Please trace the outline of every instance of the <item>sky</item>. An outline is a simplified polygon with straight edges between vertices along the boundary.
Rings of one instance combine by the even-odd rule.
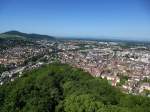
[[[150,40],[150,0],[0,0],[0,32],[3,32],[11,30],[17,30],[22,32],[31,33],[35,33],[51,35],[61,37],[67,37],[90,38],[106,38],[115,39],[138,40]]]

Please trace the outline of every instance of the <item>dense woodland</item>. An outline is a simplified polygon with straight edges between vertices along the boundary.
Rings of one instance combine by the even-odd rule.
[[[90,74],[83,71],[79,69],[73,68],[67,65],[55,64],[44,66],[37,70],[35,70],[25,73],[23,77],[18,79],[15,81],[4,85],[0,87],[0,112],[150,112],[150,99],[146,97],[138,96],[127,95],[122,93],[117,89],[109,85],[107,81],[99,78],[93,78]]]

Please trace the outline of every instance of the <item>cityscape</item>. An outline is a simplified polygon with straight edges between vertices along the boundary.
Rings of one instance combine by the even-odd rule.
[[[24,46],[16,43],[13,47],[2,49],[1,47],[0,54],[0,64],[4,67],[3,71],[0,76],[0,84],[2,85],[10,81],[14,81],[16,78],[21,77],[24,72],[29,71],[33,69],[36,69],[46,64],[55,63],[53,62],[58,62],[71,65],[71,66],[83,69],[85,72],[89,72],[93,77],[97,77],[108,80],[111,85],[116,87],[120,89],[124,92],[128,94],[129,93],[136,95],[143,95],[150,96],[150,57],[150,48],[149,44],[145,44],[133,43],[136,45],[131,45],[127,42],[116,42],[88,40],[38,40],[31,42],[26,42]]]
[[[0,0],[0,112],[150,112],[150,0]]]

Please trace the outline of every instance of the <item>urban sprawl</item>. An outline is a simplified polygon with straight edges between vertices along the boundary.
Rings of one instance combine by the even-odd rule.
[[[12,47],[3,49],[2,47],[0,50],[0,64],[5,69],[0,74],[0,86],[8,82],[13,81],[17,78],[22,76],[26,72],[40,67],[47,64],[58,62],[71,65],[71,66],[83,69],[84,71],[89,72],[92,76],[102,78],[108,81],[111,85],[116,87],[128,94],[143,95],[150,96],[150,47],[142,45],[128,46],[124,44],[126,43],[120,42],[106,42],[98,41],[76,40],[65,40],[53,41],[43,40],[39,40],[24,46],[20,45],[16,45]]]

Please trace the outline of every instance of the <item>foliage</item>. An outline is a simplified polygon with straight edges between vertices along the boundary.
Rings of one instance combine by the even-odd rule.
[[[43,67],[37,70],[34,70],[25,74],[22,78],[20,78],[15,81],[0,87],[0,112],[150,112],[150,99],[145,97],[139,96],[126,95],[122,93],[116,88],[110,86],[106,80],[101,79],[92,77],[89,73],[84,72],[80,69],[73,68],[67,65],[56,64],[52,64]]]
[[[143,78],[145,79],[140,82],[143,82],[150,83],[150,79],[148,78]]]
[[[2,64],[0,64],[0,74],[5,71],[7,71],[7,68]]]
[[[120,75],[119,77],[120,79],[120,83],[117,84],[120,86],[122,86],[124,84],[126,84],[124,83],[128,80],[128,76]]]

